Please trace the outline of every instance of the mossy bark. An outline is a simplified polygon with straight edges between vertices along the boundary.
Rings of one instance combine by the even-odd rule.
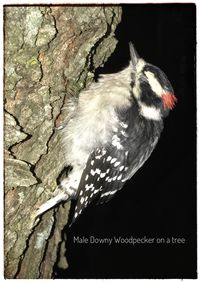
[[[5,118],[4,137],[5,151],[5,278],[51,278],[55,261],[59,260],[62,267],[67,268],[67,263],[61,237],[61,232],[67,223],[70,203],[66,203],[58,208],[49,211],[40,218],[39,222],[34,220],[34,210],[49,198],[51,194],[56,188],[56,181],[64,166],[63,154],[61,149],[59,136],[53,128],[62,123],[63,118],[62,109],[69,94],[77,95],[81,90],[89,85],[93,79],[95,69],[103,64],[115,49],[116,41],[114,34],[117,25],[121,19],[121,8],[117,6],[71,6],[8,6],[4,7],[5,37],[4,53],[5,57]],[[60,258],[58,258],[58,249],[60,249]]]

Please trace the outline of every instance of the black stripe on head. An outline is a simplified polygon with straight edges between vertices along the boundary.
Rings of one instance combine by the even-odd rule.
[[[140,98],[141,102],[147,105],[148,106],[153,106],[157,108],[161,106],[162,102],[161,98],[159,98],[156,94],[151,88],[150,84],[148,82],[141,79],[140,84],[141,94]]]
[[[133,72],[131,72],[131,84],[130,82],[131,89],[134,87],[135,83],[135,73]]]
[[[167,89],[169,91],[173,93],[174,92],[170,82],[169,81],[167,77],[163,71],[157,67],[153,65],[149,64],[148,64],[143,68],[143,72],[144,74],[147,70],[148,71],[154,74],[155,78],[159,81],[160,84],[163,89]]]

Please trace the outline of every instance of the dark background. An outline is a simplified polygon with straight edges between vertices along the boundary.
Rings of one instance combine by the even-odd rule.
[[[91,205],[71,228],[67,227],[65,231],[67,235],[67,258],[69,265],[68,270],[63,271],[55,267],[55,278],[196,278],[196,130],[195,61],[196,39],[195,35],[196,13],[194,4],[131,4],[123,6],[123,14],[122,21],[117,30],[116,35],[119,42],[115,51],[103,68],[99,69],[99,73],[109,73],[118,71],[125,67],[129,61],[128,41],[132,41],[141,57],[147,61],[161,68],[167,75],[174,88],[175,94],[178,99],[178,104],[165,121],[165,127],[158,145],[148,161],[144,165],[116,196],[109,203],[99,206]],[[94,236],[100,238],[119,236],[128,237],[170,238],[172,237],[185,238],[185,244],[142,244],[134,246],[130,244],[121,245],[113,244],[109,246],[105,244],[79,244],[73,242],[74,236],[87,237]]]

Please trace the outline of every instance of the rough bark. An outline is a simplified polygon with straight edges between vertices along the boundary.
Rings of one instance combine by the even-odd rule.
[[[4,47],[5,61],[5,143],[5,274],[5,278],[51,278],[55,262],[60,248],[60,266],[67,268],[67,263],[61,237],[61,232],[67,222],[70,203],[66,203],[62,206],[49,211],[40,218],[39,222],[34,220],[34,210],[48,199],[57,186],[56,181],[64,166],[64,161],[60,143],[59,135],[54,129],[57,125],[61,124],[63,119],[62,108],[68,96],[72,94],[76,95],[93,80],[93,74],[96,68],[103,64],[114,50],[116,43],[114,36],[115,29],[121,18],[121,8],[116,6],[14,6],[6,6],[4,12],[5,28],[5,43]]]

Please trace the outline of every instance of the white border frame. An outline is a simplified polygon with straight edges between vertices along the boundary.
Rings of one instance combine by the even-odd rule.
[[[199,70],[199,54],[200,52],[198,47],[199,31],[199,21],[200,1],[198,0],[190,1],[192,0],[178,0],[170,1],[172,0],[158,1],[153,0],[147,1],[143,0],[137,1],[133,1],[129,0],[125,1],[121,0],[110,1],[92,0],[84,1],[86,0],[73,0],[69,1],[57,0],[20,0],[16,1],[10,0],[3,0],[0,4],[0,13],[1,17],[0,20],[1,44],[0,61],[1,63],[0,74],[3,82],[3,68],[4,64],[3,53],[3,5],[28,5],[34,4],[34,5],[67,4],[142,4],[140,3],[148,4],[153,3],[153,4],[184,3],[196,3],[197,15],[196,17],[197,21],[197,60],[196,58],[197,66],[197,73],[196,77],[198,78],[200,73]],[[4,256],[3,252],[4,248],[3,243],[4,234],[3,211],[3,201],[4,197],[3,188],[3,177],[4,173],[3,158],[3,83],[0,84],[0,93],[2,93],[1,97],[0,108],[0,172],[0,178],[2,181],[2,189],[0,190],[1,196],[0,209],[0,213],[2,216],[0,222],[0,277],[1,281],[5,280],[4,275]],[[199,172],[197,175],[197,235],[197,239],[199,239],[199,232],[200,220],[199,216],[200,206],[200,201],[198,195],[198,191],[200,180]],[[200,170],[199,161],[199,151],[200,145],[199,134],[200,114],[197,110],[197,172]],[[197,79],[197,109],[199,108],[200,99],[199,86],[199,82]],[[198,274],[200,268],[199,257],[199,245],[197,241],[197,266],[198,264],[197,273]],[[148,280],[155,281],[162,280],[164,279],[139,279],[140,282]],[[66,279],[73,282],[83,279]],[[183,279],[170,279],[170,282],[182,280]],[[63,279],[56,279],[56,281],[63,281]],[[190,281],[194,279],[184,279],[186,281]],[[17,281],[22,281],[25,279],[17,279]],[[121,281],[121,279],[116,279],[113,281]],[[9,279],[9,281],[15,281],[15,279]],[[29,281],[35,281],[35,279],[29,279]],[[91,282],[97,279],[90,279]],[[98,281],[102,281],[104,279],[98,279]],[[123,279],[123,281],[128,281],[128,279]],[[105,279],[108,280],[113,280],[111,279]],[[44,281],[47,279],[43,279]]]

